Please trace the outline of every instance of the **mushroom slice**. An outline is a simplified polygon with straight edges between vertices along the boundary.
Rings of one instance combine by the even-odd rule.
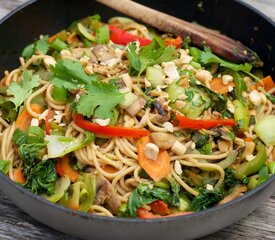
[[[160,132],[154,132],[150,134],[150,138],[153,143],[157,145],[160,149],[169,149],[173,146],[177,139],[174,135],[170,133]]]
[[[108,46],[103,44],[101,45],[96,45],[92,50],[92,52],[100,62],[105,62],[112,59],[116,58],[116,56],[115,52],[112,48],[108,48]]]
[[[101,175],[97,175],[96,180],[96,192],[97,192],[94,204],[98,205],[106,203],[110,208],[113,213],[114,213],[117,211],[121,204],[119,198],[110,182],[104,177]]]

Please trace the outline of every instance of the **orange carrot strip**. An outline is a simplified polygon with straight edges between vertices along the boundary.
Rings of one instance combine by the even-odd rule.
[[[265,91],[269,91],[271,89],[275,87],[275,83],[274,83],[272,78],[269,74],[267,77],[263,78],[261,82],[257,83],[257,88],[263,86],[265,90]]]
[[[147,137],[142,137],[138,142],[137,147],[138,145],[138,161],[141,166],[152,179],[157,182],[158,181],[162,179],[163,177],[167,176],[170,171],[170,158],[166,150],[160,150],[157,160],[148,159],[145,155],[145,147],[150,141],[149,136],[145,136]]]
[[[26,179],[22,171],[22,169],[20,165],[17,169],[15,169],[13,173],[14,181],[18,183],[24,184],[26,181]]]
[[[111,165],[107,165],[109,164],[101,166],[102,170],[103,170],[108,173],[113,174],[111,173],[116,173],[118,170],[114,167]]]
[[[218,93],[223,94],[227,93],[229,91],[228,88],[229,86],[230,88],[230,86],[234,88],[235,87],[235,83],[234,82],[230,82],[226,85],[224,85],[221,78],[214,78],[210,83],[211,90],[212,90]]]
[[[58,172],[62,177],[67,176],[68,176],[72,182],[74,182],[76,181],[78,176],[78,172],[71,167],[71,164],[70,159],[67,155],[63,157],[63,158],[58,161],[59,166],[56,166],[57,171],[60,171]],[[58,169],[59,167],[60,165],[60,170]]]
[[[56,34],[52,35],[50,38],[49,36],[48,43],[50,43],[50,44],[54,42],[54,41],[57,37],[57,35]]]
[[[30,125],[33,118],[29,113],[25,107],[21,114],[17,117],[16,124],[16,126],[24,131],[28,130],[27,129]],[[37,104],[31,104],[30,106],[33,111],[39,114],[41,114],[43,111],[43,109],[41,105]]]

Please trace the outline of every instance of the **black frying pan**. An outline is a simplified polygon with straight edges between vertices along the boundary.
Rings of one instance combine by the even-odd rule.
[[[190,215],[160,219],[145,220],[135,219],[109,218],[74,211],[47,201],[42,198],[31,193],[12,182],[7,176],[0,174],[0,188],[14,203],[36,219],[56,229],[75,236],[87,239],[117,239],[122,240],[127,239],[135,240],[155,238],[156,239],[189,239],[204,236],[219,230],[246,216],[256,208],[275,191],[275,176],[271,177],[264,183],[253,190],[248,192],[243,196],[228,203],[211,209]],[[140,0],[138,2],[187,20],[194,21],[209,27],[221,30],[225,34],[242,42],[257,52],[265,63],[264,72],[274,76],[275,56],[274,46],[275,40],[275,24],[258,12],[250,8],[246,4],[231,0],[160,0],[156,1]],[[3,73],[5,69],[11,69],[18,66],[18,58],[23,48],[41,34],[52,34],[68,26],[72,21],[98,12],[106,21],[110,16],[122,15],[91,0],[41,0],[39,1],[31,1],[4,19],[0,24],[0,72]],[[202,3],[202,7],[198,7],[198,3]]]

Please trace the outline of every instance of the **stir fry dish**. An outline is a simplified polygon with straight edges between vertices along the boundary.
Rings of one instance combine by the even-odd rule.
[[[6,71],[0,85],[0,171],[8,175],[11,180],[32,192],[52,202],[79,211],[111,217],[159,218],[189,214],[227,203],[266,181],[275,171],[275,86],[270,75],[263,75],[261,70],[248,63],[239,64],[227,61],[212,53],[210,48],[202,45],[201,49],[194,47],[189,37],[183,38],[160,32],[124,17],[113,17],[105,24],[97,14],[72,23],[68,28],[50,36],[43,35],[23,50],[19,67],[11,71]]]

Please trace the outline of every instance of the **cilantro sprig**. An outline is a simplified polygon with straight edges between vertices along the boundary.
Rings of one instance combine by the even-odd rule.
[[[252,65],[248,63],[240,64],[233,63],[222,59],[216,55],[212,53],[210,48],[205,46],[204,51],[201,52],[200,59],[199,59],[202,64],[216,63],[220,64],[220,66],[230,69],[236,72],[238,72],[240,71],[245,73],[256,80],[256,81],[260,81],[260,79],[251,73],[252,67]]]
[[[175,48],[174,46],[170,46],[166,47],[163,39],[159,37],[155,37],[152,42],[152,43],[148,45],[141,48],[139,56],[136,52],[136,48],[137,49],[136,43],[130,43],[127,48],[128,48],[128,58],[130,62],[130,74],[133,75],[137,73],[138,73],[138,75],[142,74],[146,69],[149,66],[151,66],[155,64],[159,64],[163,62],[168,62],[174,60],[176,57],[175,52]]]
[[[110,118],[114,117],[112,111],[115,106],[121,103],[124,99],[124,95],[120,93],[114,85],[106,83],[94,81],[87,87],[87,94],[82,95],[76,107],[77,111],[85,116],[90,117],[93,115],[95,118],[106,119]]]
[[[11,102],[15,105],[15,110],[17,110],[20,105],[31,95],[34,88],[39,86],[40,77],[37,75],[33,75],[32,71],[28,70],[27,70],[22,73],[22,80],[19,82],[13,82],[9,87],[7,91],[8,96],[13,96],[7,100]]]
[[[29,45],[23,50],[22,55],[25,58],[29,58],[36,52],[40,52],[44,54],[47,54],[48,50],[49,50],[50,46],[48,42],[48,36],[45,36],[43,37],[37,41]]]
[[[55,65],[51,66],[50,70],[53,72],[53,76],[51,80],[54,86],[58,87],[62,87],[68,90],[74,90],[85,87],[85,86],[90,84],[92,81],[96,80],[96,75],[91,76],[86,73],[83,67],[80,62],[78,62],[68,59],[59,59]]]

